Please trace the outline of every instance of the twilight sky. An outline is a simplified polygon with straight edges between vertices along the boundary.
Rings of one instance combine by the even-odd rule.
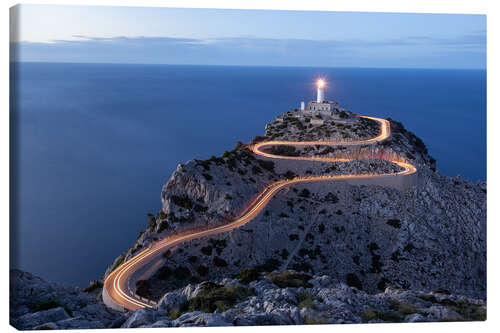
[[[440,68],[486,68],[486,15],[366,13],[197,9],[39,5],[22,5],[14,8],[13,13],[19,18],[12,41],[17,44],[15,56],[20,61],[78,62],[141,63],[223,65],[259,65],[282,66]]]

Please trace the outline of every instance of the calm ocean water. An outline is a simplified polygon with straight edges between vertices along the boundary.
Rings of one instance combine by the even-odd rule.
[[[11,266],[27,270],[53,281],[84,286],[89,280],[100,277],[113,259],[132,244],[138,234],[147,224],[146,212],[156,213],[161,207],[160,190],[179,162],[195,158],[203,159],[233,148],[237,140],[245,142],[263,133],[265,124],[281,113],[315,97],[314,79],[321,75],[328,79],[327,97],[358,113],[396,119],[422,138],[437,161],[440,172],[450,176],[460,175],[471,180],[486,180],[486,70],[337,69],[140,65],[21,63],[15,67],[14,98],[16,114],[12,114],[14,151],[12,168],[13,184],[13,230],[15,237],[12,246]]]

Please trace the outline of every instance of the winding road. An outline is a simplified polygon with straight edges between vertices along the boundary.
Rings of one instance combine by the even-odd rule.
[[[134,294],[135,287],[132,283],[132,276],[138,271],[142,270],[158,260],[170,249],[184,242],[194,239],[230,231],[240,227],[253,220],[265,207],[270,200],[282,189],[293,184],[354,179],[401,176],[416,173],[416,168],[411,164],[399,156],[385,157],[376,157],[384,159],[396,164],[403,169],[399,172],[383,174],[356,174],[313,176],[300,176],[290,179],[283,179],[270,184],[259,193],[249,204],[237,219],[229,223],[203,230],[196,228],[168,236],[145,249],[134,257],[123,263],[106,277],[103,289],[103,299],[106,305],[117,310],[135,310],[145,307],[153,307],[156,303]],[[379,135],[372,138],[355,141],[306,141],[302,142],[288,141],[271,141],[261,142],[249,147],[254,154],[267,158],[276,159],[301,160],[325,162],[343,162],[352,160],[355,158],[343,157],[331,157],[284,156],[272,154],[264,151],[268,147],[280,145],[305,146],[319,145],[334,146],[357,146],[373,144],[384,140],[390,137],[390,121],[374,117],[360,116],[363,118],[370,119],[379,123],[380,127]]]

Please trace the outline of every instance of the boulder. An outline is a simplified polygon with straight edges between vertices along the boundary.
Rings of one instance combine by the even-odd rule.
[[[33,330],[56,330],[60,329],[55,323],[51,322],[50,322],[48,323],[47,323],[40,325],[34,327]]]
[[[444,306],[437,305],[433,305],[428,309],[424,312],[427,313],[430,318],[436,321],[459,321],[464,319],[456,312]]]
[[[273,313],[262,313],[260,314],[253,314],[245,315],[236,319],[235,322],[235,326],[251,326],[272,325],[288,325],[292,322],[287,318],[285,316]]]
[[[127,319],[127,317],[125,316],[119,316],[112,321],[109,326],[111,328],[119,328],[124,324]]]
[[[177,308],[187,301],[187,296],[183,293],[173,292],[169,292],[162,297],[158,303],[156,307],[159,312],[168,315],[173,309]]]
[[[172,327],[173,325],[172,321],[167,319],[163,319],[154,323],[149,327],[154,328],[159,328],[168,327]]]
[[[60,307],[47,310],[31,313],[26,314],[18,318],[14,321],[13,326],[21,330],[30,329],[43,324],[52,322],[53,323],[62,320],[70,318],[67,312],[61,307]]]
[[[148,308],[142,308],[135,311],[125,322],[120,328],[136,328],[145,325],[152,324],[158,316],[158,312],[152,309]]]
[[[188,284],[188,285],[184,287],[181,293],[187,297],[187,299],[194,297],[193,294],[195,290],[195,286],[191,285],[193,284]]]
[[[81,317],[77,317],[79,318],[70,318],[55,322],[59,329],[101,329],[106,327],[99,321],[93,321],[85,319]]]
[[[205,313],[198,311],[187,313],[182,315],[173,322],[174,326],[232,326],[232,324],[225,321],[224,317],[222,315],[214,313]]]
[[[415,313],[413,314],[408,315],[404,318],[404,322],[411,322],[409,323],[416,322],[424,322],[429,321],[424,316],[418,313]]]

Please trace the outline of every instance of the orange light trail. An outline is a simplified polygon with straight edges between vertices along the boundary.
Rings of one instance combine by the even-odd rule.
[[[334,181],[350,179],[389,177],[413,174],[417,171],[414,166],[399,156],[393,155],[386,156],[375,156],[399,165],[403,170],[395,173],[381,174],[357,174],[310,176],[300,176],[290,179],[285,179],[274,182],[265,187],[249,204],[235,220],[229,223],[205,229],[199,227],[187,230],[177,234],[170,235],[154,244],[119,266],[105,278],[103,290],[114,303],[126,309],[134,311],[140,308],[155,306],[154,302],[145,299],[135,294],[129,285],[132,275],[138,270],[160,258],[166,250],[170,249],[184,242],[194,239],[230,231],[240,227],[254,219],[264,208],[271,199],[283,188],[292,184],[326,181]],[[342,162],[351,161],[358,158],[344,157],[332,157],[282,156],[261,151],[266,147],[279,145],[306,146],[315,145],[338,146],[357,146],[373,144],[384,140],[390,137],[390,122],[384,119],[362,116],[362,118],[374,120],[380,124],[380,131],[378,136],[372,138],[360,140],[322,141],[268,141],[255,144],[249,148],[254,154],[268,158],[276,159],[318,161],[323,162]]]

